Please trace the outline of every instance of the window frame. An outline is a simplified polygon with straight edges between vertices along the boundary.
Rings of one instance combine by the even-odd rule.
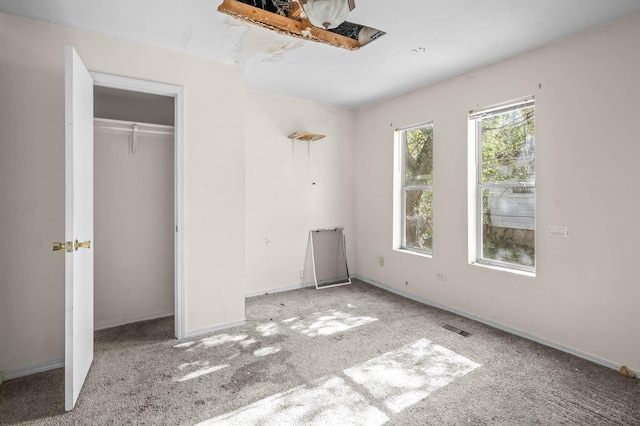
[[[433,121],[427,121],[422,123],[395,129],[399,137],[399,155],[401,159],[400,164],[400,201],[401,205],[400,212],[401,217],[400,224],[400,242],[399,249],[404,251],[431,256],[433,255],[433,235],[431,236],[432,242],[432,247],[429,249],[421,249],[407,246],[406,223],[406,204],[408,191],[430,191],[432,199],[432,213],[433,211],[433,172],[434,168],[432,156],[432,185],[407,185],[406,178],[406,170],[407,159],[406,153],[407,133],[412,130],[431,126],[433,133],[434,129]],[[435,135],[432,136],[432,145],[435,145]]]
[[[485,258],[483,243],[483,191],[492,188],[504,189],[509,191],[509,197],[523,197],[527,194],[513,194],[513,188],[520,188],[533,189],[533,210],[534,232],[536,219],[536,196],[535,192],[536,178],[535,171],[532,181],[521,182],[509,181],[497,182],[493,181],[483,182],[483,146],[481,122],[482,118],[494,116],[515,110],[534,107],[534,123],[535,121],[535,96],[529,96],[524,98],[501,105],[479,109],[469,113],[469,121],[473,123],[474,132],[475,160],[475,223],[476,227],[475,238],[475,262],[479,264],[535,274],[537,263],[532,267],[509,262]],[[536,247],[535,236],[534,236],[534,251]],[[534,158],[534,171],[535,169],[535,156]],[[534,131],[534,144],[535,140],[535,129]]]

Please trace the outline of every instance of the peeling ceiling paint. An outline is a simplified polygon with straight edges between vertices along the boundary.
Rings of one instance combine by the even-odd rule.
[[[407,0],[391,4],[388,0],[360,0],[349,16],[349,21],[384,30],[388,34],[356,51],[347,51],[326,45],[289,37],[250,25],[216,11],[222,0],[0,0],[0,12],[114,36],[187,53],[245,65],[245,86],[250,89],[357,108],[544,45],[560,38],[632,13],[640,12],[640,0]]]

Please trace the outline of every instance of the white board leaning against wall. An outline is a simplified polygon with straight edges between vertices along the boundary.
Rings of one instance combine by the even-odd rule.
[[[313,229],[309,230],[308,251],[307,255],[311,257],[311,264],[316,288],[318,289],[351,284],[351,279],[349,273],[346,254],[346,246],[344,230],[341,226],[335,228]]]

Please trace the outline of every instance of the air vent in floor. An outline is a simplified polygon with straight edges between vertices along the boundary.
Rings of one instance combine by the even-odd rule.
[[[462,337],[467,337],[471,334],[467,332],[457,328],[448,324],[446,324],[442,327],[444,328],[455,333],[464,336]]]

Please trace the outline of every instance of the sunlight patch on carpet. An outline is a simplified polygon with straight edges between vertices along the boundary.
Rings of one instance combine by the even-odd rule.
[[[210,363],[207,361],[197,361],[190,363],[185,363],[178,366],[178,369],[182,371],[196,368],[196,370],[188,373],[182,376],[172,378],[174,382],[182,382],[194,379],[223,369],[230,366],[228,365],[222,365],[210,366]]]
[[[199,340],[198,345],[199,346],[208,348],[221,345],[226,343],[239,342],[246,339],[249,336],[245,335],[237,335],[221,334]]]
[[[332,309],[322,313],[320,312],[314,313],[312,318],[304,319],[297,319],[289,328],[311,337],[322,336],[327,336],[376,321],[377,318],[362,316],[356,316]]]
[[[178,349],[182,349],[186,348],[188,352],[191,352],[198,348],[209,348],[221,345],[228,343],[235,343],[240,342],[248,338],[249,336],[245,334],[239,335],[230,335],[225,333],[205,338],[195,341],[189,341],[177,344],[172,347]]]
[[[452,351],[425,339],[421,339],[414,343],[372,359],[354,367],[344,370],[345,374],[357,383],[364,387],[390,410],[397,413],[427,397],[431,393],[443,387],[479,367],[480,365]]]
[[[186,341],[188,342],[181,343],[174,346],[172,347],[177,348],[187,348],[192,346],[196,344],[196,342],[194,341]]]
[[[390,419],[381,411],[368,403],[363,396],[351,389],[343,379],[336,377],[297,387],[256,402],[238,410],[208,420],[198,425],[206,425],[329,425],[354,426],[358,425],[375,426],[384,424]]]
[[[179,343],[172,347],[179,349],[184,349],[188,352],[194,352],[198,350],[213,348],[223,345],[236,344],[246,348],[254,344],[261,342],[260,337],[267,338],[286,333],[288,327],[292,330],[311,337],[328,336],[370,323],[379,319],[366,316],[357,316],[332,309],[322,312],[316,312],[307,317],[293,317],[278,322],[270,322],[258,325],[255,330],[259,336],[254,337],[247,334],[241,334],[235,335],[224,333],[196,340],[192,340]],[[356,307],[349,304],[348,308],[352,309]]]
[[[251,338],[240,342],[239,342],[242,347],[245,348],[253,344],[259,343],[257,342],[259,341],[253,338]]]
[[[253,352],[253,355],[257,357],[262,357],[274,354],[280,351],[282,349],[278,347],[266,347],[257,350]]]
[[[258,331],[263,337],[267,337],[279,334],[281,330],[279,325],[275,323],[265,323],[267,324],[262,324],[256,327],[256,331]]]

